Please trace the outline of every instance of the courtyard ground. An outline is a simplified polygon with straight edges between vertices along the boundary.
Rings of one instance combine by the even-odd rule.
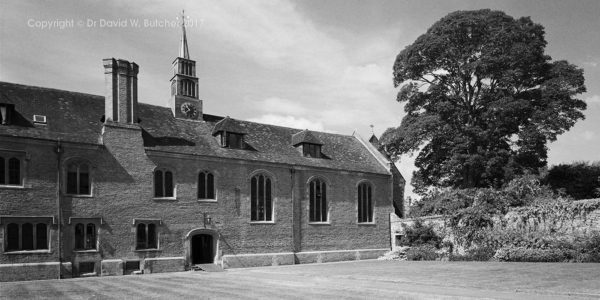
[[[549,263],[434,262],[383,261],[364,261],[241,269],[231,269],[224,272],[210,273],[200,271],[107,277],[78,278],[74,279],[0,283],[0,299],[28,299],[32,298],[73,299],[190,299],[194,298],[211,299],[465,299],[600,299],[600,264]]]

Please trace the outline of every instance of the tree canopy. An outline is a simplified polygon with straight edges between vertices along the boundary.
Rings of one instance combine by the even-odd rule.
[[[572,197],[576,200],[584,199],[588,199],[600,197],[600,161],[598,161],[593,163],[579,162],[568,164],[561,164],[551,167],[544,179],[543,182],[548,184],[554,190],[563,192],[567,195]]]
[[[539,168],[546,165],[547,143],[568,130],[579,120],[584,118],[582,111],[586,109],[586,103],[575,97],[585,91],[583,70],[563,60],[554,61],[544,52],[546,44],[543,25],[534,23],[528,16],[516,19],[502,12],[485,9],[473,11],[457,11],[446,16],[434,24],[412,44],[408,46],[397,55],[393,69],[395,87],[400,87],[396,100],[403,103],[406,114],[399,127],[386,129],[381,139],[386,151],[396,158],[401,154],[417,152],[416,165],[418,169],[413,175],[413,184],[418,192],[429,186],[466,188],[499,186],[522,173],[537,173]]]

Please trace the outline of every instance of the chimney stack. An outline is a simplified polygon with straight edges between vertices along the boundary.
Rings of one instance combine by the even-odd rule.
[[[121,59],[109,58],[103,60],[105,71],[105,122],[112,122],[132,124],[137,122],[137,103],[138,101],[137,84],[138,64]]]

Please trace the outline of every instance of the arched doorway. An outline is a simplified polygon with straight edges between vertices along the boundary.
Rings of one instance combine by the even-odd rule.
[[[219,264],[220,260],[219,243],[220,235],[216,230],[205,228],[196,228],[187,233],[184,240],[184,248],[187,268],[200,264]]]
[[[213,236],[208,234],[197,234],[192,236],[191,241],[191,261],[192,265],[210,263],[214,263],[214,255],[215,257],[214,248],[214,244],[215,242]]]

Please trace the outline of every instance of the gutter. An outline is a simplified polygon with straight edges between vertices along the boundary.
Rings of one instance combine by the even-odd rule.
[[[61,245],[62,239],[61,240],[62,232],[62,227],[61,204],[61,159],[63,150],[62,148],[61,141],[59,138],[56,145],[55,151],[57,155],[57,181],[56,194],[57,220],[58,218],[57,227],[57,250],[59,263],[58,266],[58,279],[60,280],[62,276],[61,271],[62,273],[62,243]]]

